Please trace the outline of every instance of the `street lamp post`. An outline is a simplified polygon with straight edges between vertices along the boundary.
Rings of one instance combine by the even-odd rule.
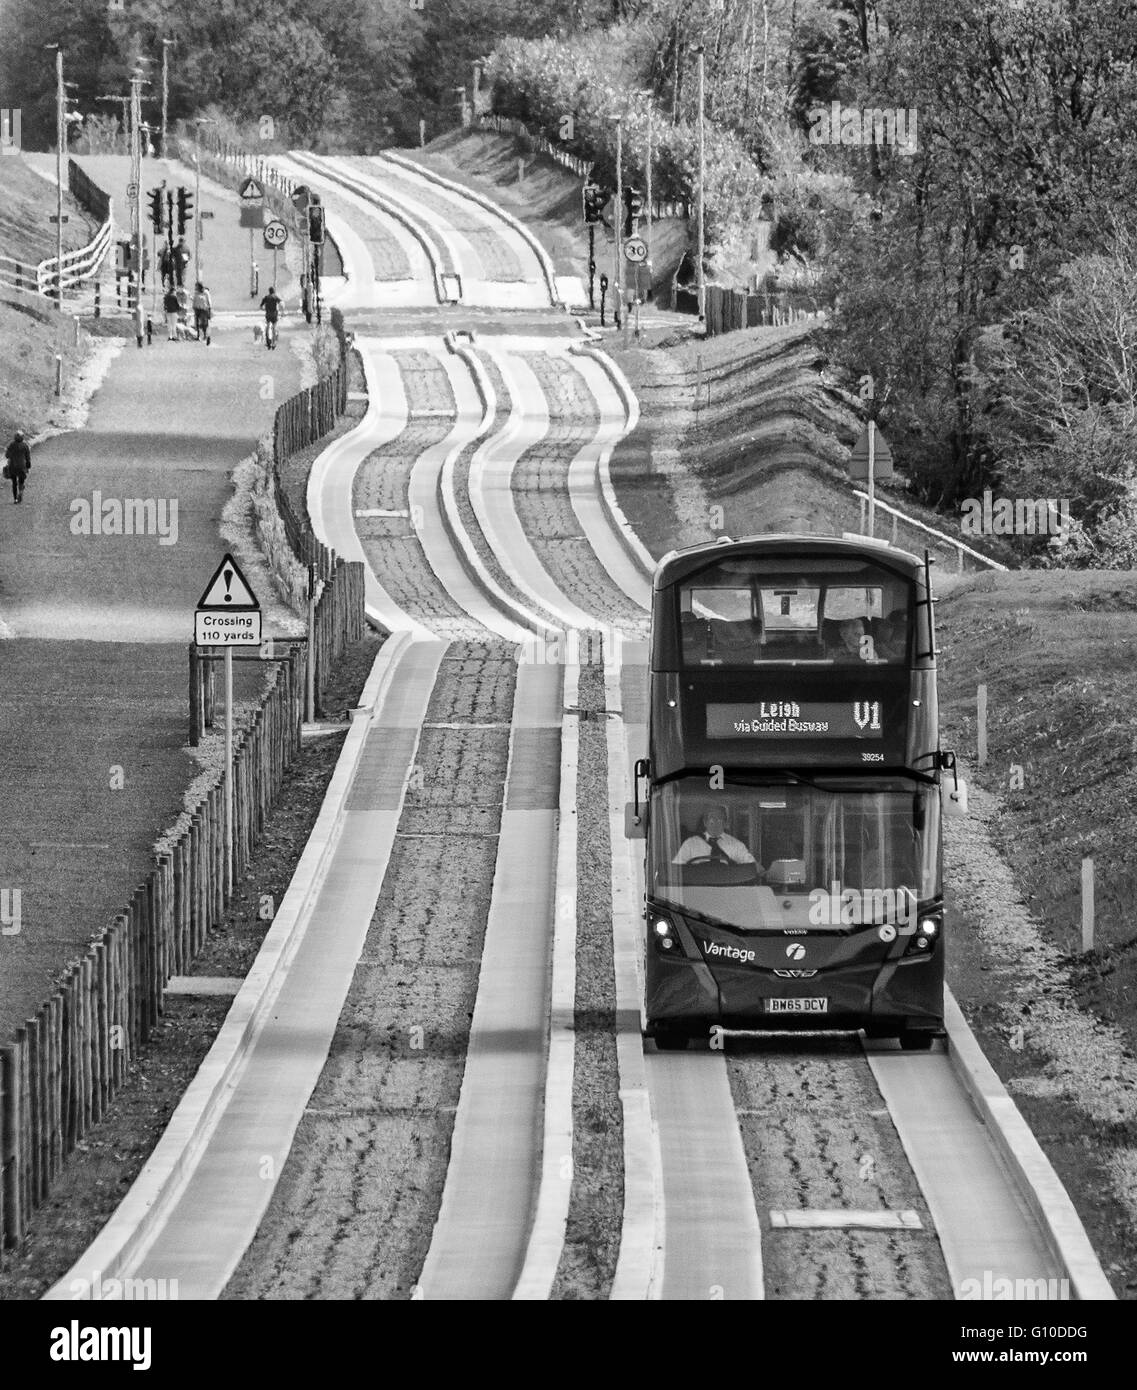
[[[131,182],[135,191],[131,204],[131,237],[133,245],[133,261],[138,277],[136,295],[136,335],[141,346],[141,335],[138,331],[141,325],[142,307],[143,242],[140,203],[141,167],[141,87],[144,80],[140,72],[134,72],[131,77],[131,119],[130,130]]]
[[[705,277],[704,266],[705,244],[705,50],[700,44],[696,49],[698,68],[698,243],[697,257],[698,314],[700,322],[705,322]]]
[[[201,233],[200,164],[200,128],[202,124],[217,124],[215,118],[195,117],[194,124],[194,157],[195,179],[194,216],[194,257],[195,279],[204,282],[200,255]]]
[[[162,38],[162,98],[161,121],[161,158],[168,159],[167,135],[168,123],[168,51],[174,40],[167,38]]]

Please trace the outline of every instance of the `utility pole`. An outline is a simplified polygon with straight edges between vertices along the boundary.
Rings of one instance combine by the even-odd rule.
[[[57,248],[56,269],[56,310],[62,311],[63,205],[63,151],[66,138],[66,127],[65,114],[66,98],[63,75],[63,55],[60,45],[46,45],[55,49],[56,60],[57,150],[57,204],[56,221],[57,227],[56,244]]]
[[[143,253],[143,240],[141,228],[140,194],[141,176],[141,87],[143,80],[141,74],[136,72],[131,76],[131,112],[130,133],[131,181],[135,189],[135,196],[131,204],[131,236],[133,247],[133,261],[138,276],[136,301],[140,319],[142,300]]]
[[[647,247],[646,265],[648,282],[647,299],[652,298],[652,175],[653,153],[653,93],[650,88],[640,92],[646,103],[647,126],[646,135],[646,228],[645,242]],[[638,307],[640,282],[639,277],[640,268],[637,264],[636,271],[637,299],[637,333],[638,331]]]
[[[615,227],[615,279],[617,314],[625,313],[622,243],[623,221],[624,212],[623,203],[622,170],[622,117],[616,117],[616,198]]]
[[[193,212],[194,220],[194,278],[204,283],[200,254],[201,234],[200,191],[200,153],[195,141],[195,155],[194,159],[195,175],[195,192]],[[198,131],[195,125],[195,137]]]
[[[161,120],[161,158],[168,159],[167,135],[168,121],[168,47],[175,41],[163,37],[162,44],[162,97]]]
[[[649,103],[647,110],[647,153],[646,176],[646,238],[648,249],[647,265],[650,267],[652,263],[652,221],[653,217],[652,200],[653,131],[652,119],[653,111],[651,102],[652,94],[649,90],[647,94]]]
[[[194,136],[195,195],[194,202],[194,257],[195,279],[204,282],[200,255],[201,233],[200,166],[200,128],[202,124],[213,124],[217,122],[211,118],[195,117]]]
[[[696,48],[698,67],[698,246],[697,257],[698,314],[700,322],[705,322],[705,279],[704,266],[705,244],[705,52],[702,44]]]

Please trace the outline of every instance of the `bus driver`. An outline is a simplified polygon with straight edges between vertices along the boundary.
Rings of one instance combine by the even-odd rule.
[[[682,844],[672,860],[673,865],[683,865],[698,860],[708,860],[722,864],[742,864],[755,865],[757,874],[761,877],[764,873],[763,869],[743,842],[726,833],[727,815],[724,808],[715,806],[704,812],[701,823],[703,832],[688,837]]]

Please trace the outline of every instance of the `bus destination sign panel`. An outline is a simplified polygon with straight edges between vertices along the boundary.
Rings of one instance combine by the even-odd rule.
[[[707,738],[712,740],[733,739],[883,739],[881,701],[802,702],[784,700],[780,701],[751,701],[743,703],[706,703]]]

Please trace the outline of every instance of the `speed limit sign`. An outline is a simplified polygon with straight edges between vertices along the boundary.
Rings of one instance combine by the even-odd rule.
[[[279,248],[287,242],[288,232],[284,223],[278,220],[271,220],[263,227],[263,237],[266,247],[273,249]]]
[[[623,252],[625,258],[629,263],[640,264],[646,261],[648,252],[646,243],[642,238],[633,236],[628,238],[624,243]]]

